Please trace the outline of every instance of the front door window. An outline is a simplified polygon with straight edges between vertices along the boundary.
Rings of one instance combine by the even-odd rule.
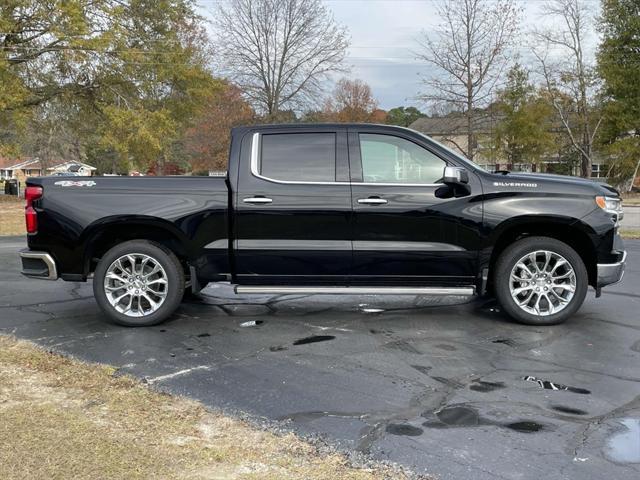
[[[406,139],[389,135],[361,133],[359,137],[362,163],[363,179],[365,183],[419,184],[433,184],[440,183],[446,163],[434,154],[422,147]]]

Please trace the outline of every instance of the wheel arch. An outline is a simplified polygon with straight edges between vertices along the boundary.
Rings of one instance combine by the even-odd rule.
[[[98,260],[111,248],[126,241],[135,240],[147,240],[163,246],[173,252],[183,263],[194,257],[190,246],[190,242],[184,233],[168,220],[145,216],[131,215],[104,218],[90,225],[83,233],[80,242],[84,247],[83,270],[85,276],[93,271]]]
[[[494,230],[489,243],[491,247],[485,256],[483,268],[489,268],[489,276],[488,291],[493,288],[492,272],[495,271],[495,265],[501,253],[510,245],[519,239],[534,236],[542,236],[556,239],[565,243],[575,250],[584,262],[589,278],[589,285],[595,285],[597,277],[597,259],[596,248],[590,236],[596,234],[591,227],[575,218],[558,216],[522,216],[503,222]]]

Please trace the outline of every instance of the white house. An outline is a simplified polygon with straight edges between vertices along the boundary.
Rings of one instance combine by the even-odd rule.
[[[4,158],[0,157],[0,180],[9,180],[16,179],[22,183],[27,177],[36,177],[42,175],[42,167],[38,158],[27,158],[17,162],[16,164],[17,159]]]
[[[80,162],[74,161],[69,161],[53,166],[47,169],[49,175],[64,174],[70,173],[79,176],[92,176],[96,170],[96,167]]]

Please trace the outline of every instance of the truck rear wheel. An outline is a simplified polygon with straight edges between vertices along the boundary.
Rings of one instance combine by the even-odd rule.
[[[134,240],[115,246],[106,253],[99,262],[94,273],[93,288],[95,297],[99,306],[115,323],[126,326],[149,326],[163,322],[175,311],[183,297],[185,280],[183,271],[179,261],[172,252],[157,244],[142,240]]]
[[[494,280],[496,295],[505,312],[518,322],[533,325],[551,325],[564,322],[579,309],[584,300],[588,285],[588,275],[584,263],[575,250],[561,241],[547,237],[530,237],[518,241],[507,248],[500,256],[496,265]]]

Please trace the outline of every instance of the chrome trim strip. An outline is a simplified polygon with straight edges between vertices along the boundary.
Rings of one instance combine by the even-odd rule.
[[[324,182],[302,181],[292,181],[278,180],[264,176],[259,173],[260,145],[260,132],[255,132],[252,137],[251,160],[251,172],[254,177],[267,181],[280,184],[309,185],[350,185],[350,182]]]
[[[398,186],[421,187],[435,187],[444,186],[444,183],[423,184],[407,183],[382,183],[360,182],[352,182],[352,185],[357,186],[355,185],[372,186]]]
[[[24,275],[30,278],[34,278],[48,280],[57,280],[58,276],[56,265],[54,260],[51,255],[45,252],[32,251],[28,250],[23,250],[19,252],[20,258],[30,258],[39,259],[44,262],[48,269],[48,276],[39,276],[29,275],[25,273],[21,272]]]
[[[229,239],[225,238],[221,239],[219,239],[212,242],[211,242],[203,247],[205,249],[223,249],[228,250],[229,246]]]
[[[349,240],[310,240],[288,239],[239,239],[236,243],[236,250],[276,250],[299,251],[314,251],[318,250],[343,251],[351,251],[353,243]]]
[[[439,242],[385,241],[354,241],[353,244],[354,251],[394,251],[398,252],[413,251],[421,252],[440,251],[467,251],[463,248],[456,245]]]
[[[240,250],[272,250],[305,251],[327,250],[336,251],[350,251],[353,247],[353,251],[408,252],[460,252],[466,250],[460,246],[439,242],[383,241],[360,241],[340,240],[313,240],[291,239],[240,239],[235,242],[235,249]],[[209,249],[218,248],[227,248],[227,239],[215,241],[204,247]]]
[[[250,169],[253,176],[262,180],[279,184],[302,185],[326,185],[381,186],[397,186],[420,187],[437,187],[445,185],[444,183],[423,184],[407,183],[379,183],[357,182],[324,182],[302,181],[292,181],[278,180],[264,176],[259,173],[260,148],[260,138],[261,134],[259,132],[255,132],[252,137],[251,155],[250,164]]]
[[[378,287],[374,286],[368,287],[345,287],[299,286],[295,287],[285,286],[247,286],[237,285],[233,288],[236,294],[341,294],[364,295],[370,294],[383,295],[453,295],[470,296],[475,294],[475,287]]]
[[[597,287],[601,288],[602,287],[619,283],[624,276],[627,251],[624,251],[622,260],[619,262],[611,264],[597,264]]]

